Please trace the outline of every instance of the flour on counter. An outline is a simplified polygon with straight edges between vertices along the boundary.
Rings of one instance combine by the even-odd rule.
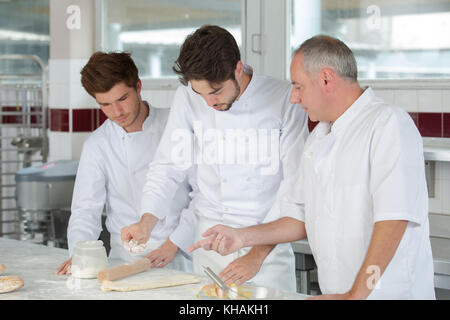
[[[125,242],[124,241],[123,246],[128,252],[133,253],[139,253],[144,251],[146,247],[146,245],[145,243],[141,244],[138,244],[138,242],[133,240],[129,240],[131,241]]]
[[[73,277],[78,278],[88,279],[97,278],[99,271],[103,268],[94,268],[90,267],[78,268],[74,266],[73,265],[71,269],[72,275]]]

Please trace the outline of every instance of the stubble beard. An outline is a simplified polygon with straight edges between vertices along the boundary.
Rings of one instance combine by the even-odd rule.
[[[227,106],[226,107],[222,109],[215,109],[218,111],[228,111],[232,106],[232,105],[236,100],[240,93],[240,87],[237,81],[235,79],[233,80],[235,87],[235,93],[232,99],[229,100],[231,101],[223,105]]]

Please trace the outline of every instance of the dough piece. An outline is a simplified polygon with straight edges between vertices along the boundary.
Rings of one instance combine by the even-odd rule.
[[[174,276],[158,278],[150,280],[146,280],[137,282],[124,280],[125,281],[110,281],[106,280],[102,282],[102,286],[101,287],[102,291],[112,291],[127,292],[132,291],[153,289],[160,288],[176,286],[184,285],[189,284],[199,283],[201,281],[199,279],[192,275],[179,274]]]
[[[6,268],[6,266],[2,264],[0,264],[0,274],[2,274]]]
[[[196,297],[200,299],[202,296],[207,298],[222,299],[232,299],[226,295],[214,282],[213,284],[209,284],[202,287],[199,293],[198,293]],[[234,283],[228,286],[233,287],[237,289],[239,295],[240,296],[235,299],[241,300],[239,299],[251,299],[253,295],[252,290],[252,288],[248,286],[238,286]]]
[[[5,293],[13,291],[18,289],[24,286],[24,282],[23,281],[20,277],[14,276],[3,276],[1,277],[0,278],[0,293]]]
[[[146,247],[146,245],[145,243],[141,244],[138,244],[138,242],[133,240],[129,240],[131,241],[125,242],[124,241],[123,246],[128,252],[133,253],[139,253],[144,251]]]

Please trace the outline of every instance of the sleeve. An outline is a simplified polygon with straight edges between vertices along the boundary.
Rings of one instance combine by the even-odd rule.
[[[182,250],[184,255],[191,258],[191,254],[186,252],[187,248],[194,243],[195,237],[195,230],[197,222],[197,217],[192,208],[188,207],[183,209],[180,216],[180,220],[178,225],[176,229],[172,232],[169,238],[178,248]]]
[[[180,86],[176,92],[165,129],[153,160],[149,165],[146,182],[143,188],[141,204],[141,216],[146,213],[151,213],[161,220],[170,213],[170,207],[166,204],[172,201],[180,185],[185,179],[187,175],[187,171],[193,164],[193,149],[194,137],[193,130],[187,108],[189,102],[185,88]]]
[[[96,149],[91,141],[87,140],[84,144],[80,159],[76,177],[72,199],[71,212],[67,231],[69,254],[71,258],[75,245],[80,241],[97,240],[102,230],[101,217],[106,199],[106,180],[104,170],[102,169],[101,162],[98,158],[99,153]]]
[[[191,168],[187,174],[187,184],[189,187],[186,191],[190,191],[188,195],[188,200],[187,204],[181,211],[180,217],[178,225],[169,237],[172,242],[178,246],[178,247],[186,257],[190,259],[192,258],[191,254],[186,252],[187,248],[194,243],[195,239],[195,233],[196,227],[198,220],[197,216],[194,211],[193,199],[195,195],[198,191],[198,187],[196,183],[196,178],[194,168]]]
[[[287,178],[286,185],[287,190],[284,195],[279,201],[280,211],[281,212],[280,217],[289,217],[305,222],[305,206],[303,189],[304,183],[304,179],[302,173],[303,169],[301,169],[298,173]]]
[[[385,220],[406,220],[420,224],[424,221],[428,214],[427,204],[428,200],[424,166],[423,146],[421,137],[409,115],[401,110],[395,110],[386,116],[379,118],[373,134],[370,149],[370,191],[373,203],[374,222]]]
[[[283,179],[278,190],[274,204],[269,212],[263,221],[265,223],[273,221],[283,217],[292,217],[303,221],[300,214],[301,211],[299,206],[294,200],[296,195],[291,192],[298,189],[297,186],[299,177],[300,161],[304,148],[305,142],[309,133],[308,126],[308,118],[306,114],[299,105],[289,105],[283,117],[283,123],[280,140],[280,155],[281,165],[283,172]]]

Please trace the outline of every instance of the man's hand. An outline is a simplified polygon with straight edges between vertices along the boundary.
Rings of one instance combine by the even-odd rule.
[[[234,228],[223,225],[216,225],[207,230],[201,235],[204,237],[208,237],[208,238],[198,241],[187,249],[187,252],[191,252],[199,248],[202,248],[206,250],[213,250],[223,256],[227,255],[236,251],[244,247],[244,235],[241,229]]]
[[[178,247],[169,239],[157,249],[152,251],[149,255],[145,256],[151,261],[151,268],[157,267],[161,268],[164,267],[173,260],[178,250]]]
[[[55,274],[60,275],[66,275],[64,274],[70,275],[71,273],[71,268],[72,258],[71,258],[67,260],[60,265],[55,273]]]
[[[158,221],[158,218],[148,213],[147,213],[142,216],[140,222],[130,225],[121,229],[121,237],[122,243],[128,242],[128,241],[132,240],[136,241],[140,244],[145,243],[150,239],[151,232]]]
[[[263,263],[265,258],[275,246],[261,246],[252,248],[247,254],[237,259],[232,262],[223,270],[219,273],[219,277],[228,285],[233,284],[240,285],[249,280],[253,278],[259,271]]]

